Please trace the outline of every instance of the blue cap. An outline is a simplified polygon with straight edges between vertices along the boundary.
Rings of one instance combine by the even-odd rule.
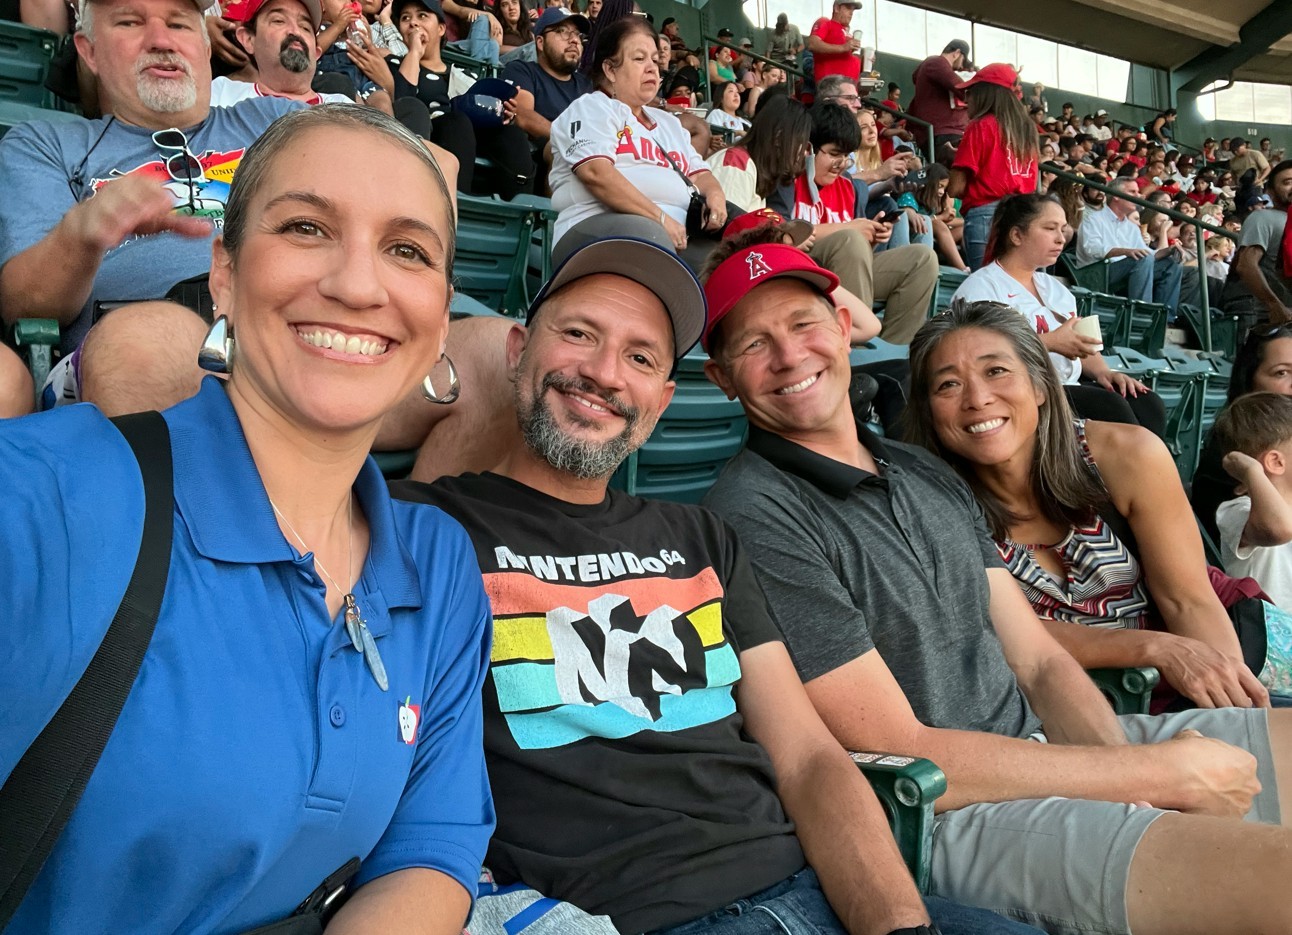
[[[552,28],[568,20],[573,20],[575,25],[585,34],[590,31],[590,21],[584,16],[573,12],[563,7],[553,7],[545,10],[535,23],[533,31],[535,35],[540,35]]]

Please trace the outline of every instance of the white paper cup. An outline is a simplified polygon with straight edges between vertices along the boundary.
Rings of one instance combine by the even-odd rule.
[[[1080,335],[1100,341],[1098,345],[1094,350],[1098,351],[1102,351],[1104,346],[1103,344],[1099,317],[1092,315],[1085,317],[1081,317],[1077,319],[1074,329]]]

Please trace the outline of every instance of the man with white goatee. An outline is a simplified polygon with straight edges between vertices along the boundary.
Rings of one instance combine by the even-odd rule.
[[[34,121],[17,126],[0,141],[0,304],[6,323],[16,318],[54,318],[60,323],[64,365],[51,382],[49,396],[75,401],[79,360],[72,355],[105,305],[162,298],[178,282],[209,271],[212,238],[221,229],[228,186],[244,151],[278,116],[305,104],[274,98],[258,98],[225,108],[211,109],[210,48],[203,12],[214,0],[81,0],[75,43],[82,60],[97,78],[104,116],[97,120]],[[177,340],[190,363],[196,346]],[[174,306],[175,319],[183,323],[182,308]],[[193,318],[199,342],[201,321]]]

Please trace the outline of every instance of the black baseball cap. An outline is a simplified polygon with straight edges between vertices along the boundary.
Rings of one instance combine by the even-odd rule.
[[[542,305],[551,294],[571,283],[590,275],[611,274],[631,279],[654,293],[663,304],[672,324],[675,360],[680,360],[698,340],[705,324],[706,308],[704,292],[694,274],[672,251],[653,241],[630,237],[611,237],[591,240],[572,251],[530,303],[525,324],[530,324]]]
[[[443,23],[445,22],[445,15],[438,0],[394,0],[391,11],[392,19],[397,23],[402,10],[408,6],[418,6],[432,13]]]

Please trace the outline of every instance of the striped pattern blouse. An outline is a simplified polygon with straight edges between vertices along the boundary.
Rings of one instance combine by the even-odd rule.
[[[1111,629],[1143,629],[1149,606],[1140,563],[1101,517],[1097,516],[1091,524],[1073,526],[1059,543],[1048,547],[1059,559],[1067,573],[1061,579],[1035,561],[1033,551],[1047,546],[1025,545],[1008,539],[997,543],[999,554],[1022,588],[1037,615],[1041,618]],[[1075,430],[1084,459],[1098,477],[1098,470],[1089,449],[1083,419],[1075,421]]]

